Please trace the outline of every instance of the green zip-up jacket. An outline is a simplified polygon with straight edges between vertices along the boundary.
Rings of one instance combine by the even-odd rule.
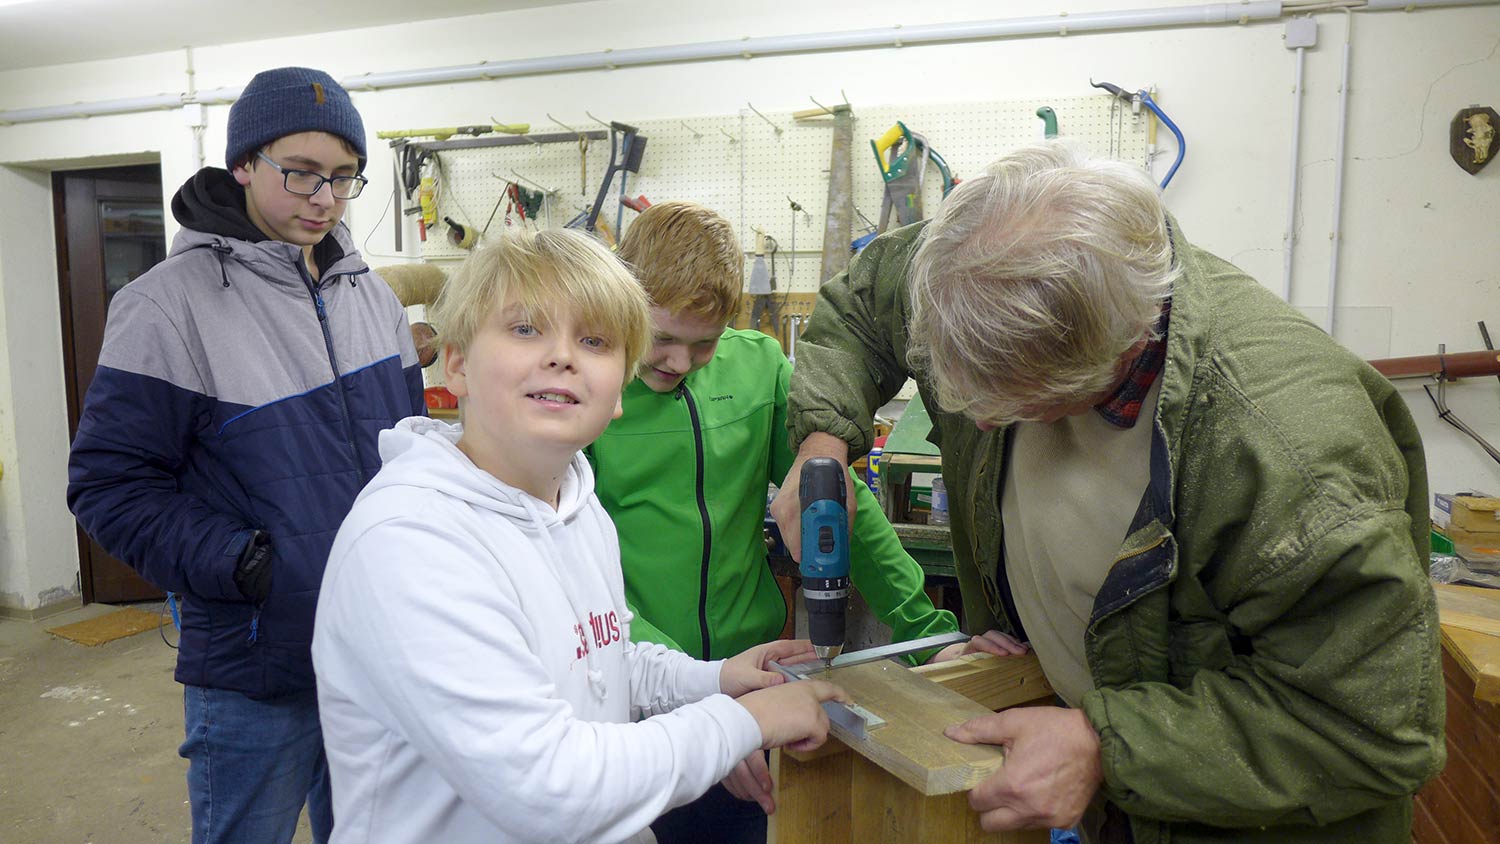
[[[763,534],[768,484],[782,480],[794,460],[786,435],[786,398],[791,367],[775,340],[759,332],[726,329],[712,360],[670,393],[658,393],[636,378],[622,395],[623,412],[587,451],[596,472],[596,493],[617,527],[634,640],[666,644],[701,659],[725,658],[778,637],[786,620],[786,604],[769,568]],[[952,613],[936,610],[924,591],[923,570],[905,551],[864,483],[855,483],[859,504],[850,539],[851,580],[898,642],[959,629]]]
[[[1081,705],[1102,740],[1103,795],[1126,814],[1128,830],[1110,838],[1139,844],[1217,842],[1408,844],[1412,793],[1443,768],[1444,699],[1435,601],[1426,570],[1429,546],[1425,465],[1418,433],[1405,404],[1387,381],[1238,269],[1188,243],[1170,220],[1181,277],[1174,288],[1167,354],[1154,421],[1149,487],[1098,595],[1085,634],[1085,653],[1095,686]],[[935,409],[929,373],[909,368],[907,267],[923,228],[918,223],[878,238],[843,275],[824,285],[809,328],[800,340],[790,400],[792,442],[820,430],[845,439],[854,457],[871,447],[870,415],[912,375],[933,412],[933,440],[941,448],[966,625],[971,630],[1015,623],[1004,572],[1000,498],[1007,433],[980,431],[970,419]]]

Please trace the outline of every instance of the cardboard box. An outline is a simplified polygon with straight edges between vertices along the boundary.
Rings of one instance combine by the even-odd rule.
[[[1477,533],[1500,533],[1500,498],[1444,494],[1436,494],[1434,498],[1433,521],[1444,529],[1457,529]]]
[[[1461,528],[1449,527],[1445,533],[1453,544],[1454,552],[1459,556],[1473,563],[1493,564],[1500,563],[1500,532],[1477,532],[1465,530]]]

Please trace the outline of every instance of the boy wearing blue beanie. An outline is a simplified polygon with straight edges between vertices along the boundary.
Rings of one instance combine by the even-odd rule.
[[[195,842],[290,842],[305,803],[316,842],[329,839],[332,811],[310,656],[314,606],[333,537],[359,491],[380,466],[375,437],[400,419],[425,413],[417,358],[402,306],[360,256],[341,217],[366,184],[364,126],[346,91],[323,71],[288,66],[256,74],[230,110],[225,168],[204,167],[171,200],[180,229],[167,260],[120,290],[111,301],[99,366],[87,395],[70,459],[69,506],[86,530],[111,553],[181,601],[181,639],[175,678],[185,686],[185,756]]]

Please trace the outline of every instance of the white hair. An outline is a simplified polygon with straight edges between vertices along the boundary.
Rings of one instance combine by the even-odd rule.
[[[998,424],[1026,419],[1025,409],[1072,404],[1100,395],[1118,379],[1116,364],[1134,344],[1149,336],[1177,274],[1165,212],[1156,186],[1140,169],[1115,161],[1094,159],[1069,141],[1050,141],[1014,151],[955,188],[927,228],[910,267],[911,325],[909,354],[914,364],[931,372],[941,408]]]

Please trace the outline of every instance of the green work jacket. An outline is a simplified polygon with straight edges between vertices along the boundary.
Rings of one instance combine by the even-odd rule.
[[[794,460],[786,435],[786,397],[791,366],[775,340],[759,332],[726,329],[713,359],[670,393],[656,393],[638,378],[625,387],[622,413],[587,451],[596,473],[596,493],[618,529],[628,604],[633,612],[632,639],[666,644],[701,659],[725,658],[780,636],[788,608],[768,566],[764,529],[769,483],[780,483]],[[851,580],[897,642],[957,630],[954,614],[936,609],[924,591],[924,573],[902,546],[867,487],[856,481],[857,515],[850,535]]]
[[[1081,706],[1101,737],[1104,796],[1126,814],[1128,833],[1116,838],[1141,844],[1215,842],[1408,844],[1413,792],[1443,767],[1444,696],[1435,601],[1427,576],[1429,545],[1426,473],[1419,435],[1407,408],[1390,383],[1241,271],[1188,243],[1170,220],[1181,279],[1174,285],[1167,354],[1154,421],[1149,486],[1097,597],[1085,632],[1085,653],[1095,686]],[[1004,573],[1000,505],[1008,431],[981,432],[970,419],[937,409],[929,373],[907,362],[907,266],[923,231],[920,223],[878,238],[843,275],[824,284],[809,327],[799,343],[790,401],[792,441],[821,430],[846,439],[854,457],[871,447],[870,415],[912,375],[933,413],[932,441],[940,446],[967,628],[972,632],[997,624],[1018,630]]]

